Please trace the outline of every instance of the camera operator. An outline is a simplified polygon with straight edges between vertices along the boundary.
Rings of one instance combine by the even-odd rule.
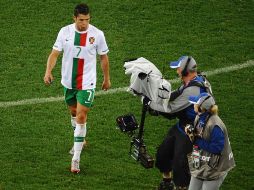
[[[169,129],[168,133],[163,141],[158,148],[156,156],[156,161],[155,166],[159,169],[163,176],[163,179],[159,185],[158,190],[169,190],[173,189],[175,184],[176,189],[187,189],[189,185],[190,181],[190,173],[188,165],[187,154],[192,151],[192,145],[188,137],[185,133],[184,129],[187,124],[193,124],[196,115],[194,109],[193,105],[188,101],[189,96],[198,96],[200,93],[207,92],[211,93],[210,85],[204,76],[198,75],[197,70],[197,66],[196,62],[193,57],[189,56],[181,56],[178,61],[171,62],[170,65],[171,68],[176,69],[177,73],[182,81],[182,85],[176,90],[171,93],[170,99],[167,106],[161,106],[153,102],[149,105],[152,113],[156,113],[170,119],[178,118],[179,120],[174,126]]]

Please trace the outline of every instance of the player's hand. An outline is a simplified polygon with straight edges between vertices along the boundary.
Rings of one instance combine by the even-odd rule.
[[[111,83],[110,80],[104,80],[102,84],[102,90],[106,91],[111,87]]]
[[[54,79],[52,74],[50,73],[51,74],[46,73],[44,77],[44,82],[47,86],[48,85],[52,84],[53,80]]]

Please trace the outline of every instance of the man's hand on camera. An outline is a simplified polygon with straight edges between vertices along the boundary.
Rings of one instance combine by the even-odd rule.
[[[144,96],[142,96],[141,99],[142,104],[148,105],[152,102],[151,101],[148,97]]]

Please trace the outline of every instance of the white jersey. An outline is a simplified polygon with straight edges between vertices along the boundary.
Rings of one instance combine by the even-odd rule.
[[[96,54],[103,55],[108,53],[108,47],[106,43],[105,37],[103,32],[92,25],[90,25],[86,31],[82,32],[76,31],[75,24],[71,24],[62,28],[61,29],[55,43],[52,49],[63,52],[62,64],[62,68],[61,72],[62,76],[61,82],[63,86],[69,89],[79,89],[77,90],[94,89],[96,86]]]

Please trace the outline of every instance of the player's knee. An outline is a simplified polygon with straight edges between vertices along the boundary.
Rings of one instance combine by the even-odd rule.
[[[85,123],[87,118],[87,112],[85,111],[81,111],[77,113],[76,119],[78,123]]]
[[[76,116],[76,110],[77,112],[76,106],[69,106],[69,109],[72,116]]]
[[[72,116],[76,116],[76,108],[71,108],[70,111]]]
[[[80,115],[77,115],[77,122],[82,123],[84,123],[86,120],[87,116],[82,114],[78,114]]]

